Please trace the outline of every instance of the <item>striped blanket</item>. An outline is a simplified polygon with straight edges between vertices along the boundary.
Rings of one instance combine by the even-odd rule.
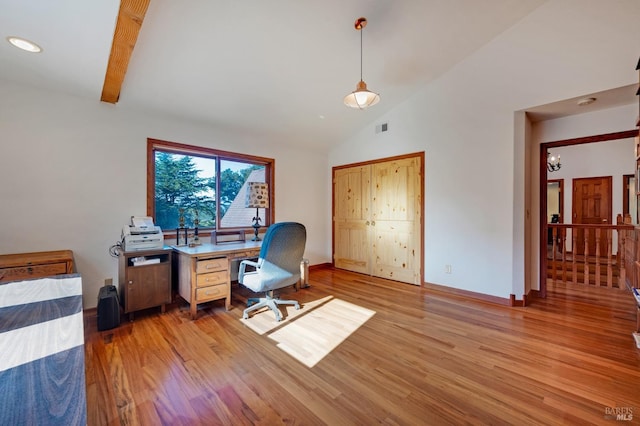
[[[78,274],[5,283],[0,286],[0,425],[34,425],[39,424],[86,425],[86,400],[82,298],[82,281]]]

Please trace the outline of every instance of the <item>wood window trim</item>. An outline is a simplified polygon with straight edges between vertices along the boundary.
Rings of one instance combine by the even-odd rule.
[[[193,155],[216,158],[220,160],[235,161],[244,161],[252,163],[261,164],[265,166],[265,180],[269,187],[269,208],[265,209],[268,221],[265,221],[265,227],[269,224],[275,223],[275,159],[227,151],[175,142],[167,141],[151,138],[147,138],[147,208],[146,215],[155,218],[155,153],[157,150],[179,154]],[[238,230],[242,229],[249,233],[253,233],[253,229],[248,223],[247,227],[237,228],[218,228],[219,221],[216,221],[216,230]],[[166,237],[175,237],[175,230],[162,230]],[[212,229],[205,229],[198,235],[205,236],[209,236]],[[217,175],[221,170],[216,170]]]

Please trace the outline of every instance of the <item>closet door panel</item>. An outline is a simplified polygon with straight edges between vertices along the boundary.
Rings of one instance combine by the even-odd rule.
[[[369,227],[363,223],[345,222],[335,222],[335,248],[334,261],[335,267],[361,273],[370,274],[370,264],[371,248],[368,239]]]
[[[413,225],[409,223],[384,221],[376,222],[374,228],[374,235],[373,250],[374,250],[372,275],[413,284],[419,284],[419,259],[412,247],[412,243],[414,234]]]
[[[370,203],[371,195],[370,188],[371,184],[370,180],[371,166],[359,166],[334,171],[334,263],[336,267],[356,272],[371,274],[370,222]]]
[[[421,172],[420,158],[415,157],[381,163],[372,164],[372,223],[373,238],[372,275],[420,285],[420,228],[421,194],[420,186]]]

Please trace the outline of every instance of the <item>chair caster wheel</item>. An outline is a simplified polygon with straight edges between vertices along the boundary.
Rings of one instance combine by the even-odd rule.
[[[300,309],[300,305],[299,304],[295,304],[297,305],[294,305],[295,309],[298,310]]]

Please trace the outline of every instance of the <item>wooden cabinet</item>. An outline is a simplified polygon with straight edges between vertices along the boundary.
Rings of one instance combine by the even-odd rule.
[[[0,255],[0,282],[13,281],[51,276],[53,275],[70,274],[74,272],[73,253],[71,250],[61,250],[57,251],[52,251],[14,254]]]
[[[334,263],[336,267],[366,274],[414,284],[421,284],[422,257],[421,253],[422,177],[423,155],[418,154],[359,165],[339,167],[334,168],[333,175],[334,221]]]
[[[177,260],[179,287],[179,295],[190,304],[190,314],[192,319],[197,318],[197,304],[224,299],[226,310],[230,309],[231,299],[231,276],[230,265],[233,260],[257,257],[262,243],[250,241],[216,244],[204,244],[193,247],[174,247]]]
[[[164,249],[131,251],[121,253],[119,257],[119,285],[120,301],[125,313],[129,313],[131,321],[133,318],[133,312],[157,306],[161,306],[161,312],[165,312],[165,305],[171,302],[171,259],[172,251],[169,247]]]

